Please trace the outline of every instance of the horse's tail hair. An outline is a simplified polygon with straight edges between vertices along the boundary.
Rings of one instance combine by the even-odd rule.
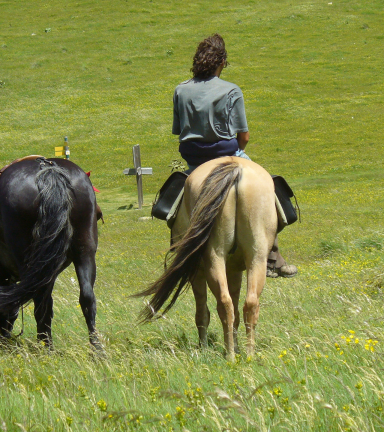
[[[217,216],[224,204],[231,188],[239,181],[241,174],[241,168],[237,162],[224,162],[215,167],[203,183],[199,199],[192,212],[189,226],[183,238],[174,244],[170,250],[173,254],[171,261],[167,266],[162,276],[145,290],[134,295],[136,297],[153,295],[148,305],[141,312],[139,316],[142,322],[147,322],[153,318],[176,289],[171,300],[164,310],[163,315],[172,307],[188,282],[192,281],[198,269],[202,255],[205,249]]]
[[[72,207],[72,200],[71,191],[73,191],[70,180],[66,172],[52,161],[51,164],[41,164],[41,170],[36,174],[35,182],[39,192],[37,198],[38,202],[37,219],[32,232],[32,242],[26,252],[23,267],[20,276],[20,282],[9,286],[0,288],[0,311],[9,311],[19,307],[33,299],[37,295],[49,295],[43,289],[51,288],[55,280],[66,261],[68,251],[73,233],[73,229],[70,220],[70,214]]]

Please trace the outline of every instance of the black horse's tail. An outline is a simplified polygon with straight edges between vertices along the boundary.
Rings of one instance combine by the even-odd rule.
[[[31,300],[37,295],[44,295],[44,292],[56,278],[65,263],[73,232],[69,216],[72,208],[72,199],[71,194],[72,188],[70,180],[65,171],[53,162],[41,164],[41,169],[36,176],[35,182],[39,192],[37,197],[38,203],[38,213],[36,222],[33,229],[32,242],[26,252],[23,268],[20,275],[20,282],[4,287],[0,287],[0,310],[5,312],[21,306]]]
[[[153,295],[148,305],[141,311],[140,316],[142,322],[149,321],[161,308],[175,290],[173,297],[162,313],[166,313],[174,304],[188,282],[192,280],[197,271],[204,250],[211,233],[216,217],[224,204],[231,187],[239,181],[241,173],[241,169],[237,162],[226,162],[217,166],[204,181],[199,199],[193,210],[189,226],[183,238],[173,245],[170,250],[174,253],[172,260],[161,277],[147,289],[134,295],[136,297]]]

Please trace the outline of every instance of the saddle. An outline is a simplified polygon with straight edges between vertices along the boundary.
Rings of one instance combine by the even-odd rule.
[[[300,209],[298,205],[296,197],[293,192],[291,188],[283,177],[278,175],[271,175],[274,182],[275,190],[275,202],[277,211],[278,219],[278,232],[282,231],[286,225],[290,225],[297,221],[300,216]],[[295,198],[295,206],[291,203],[291,198]]]
[[[188,178],[189,172],[177,172],[171,174],[157,194],[152,207],[151,215],[161,220],[166,220],[169,228],[172,228],[173,223],[177,215],[177,212],[183,197],[185,180]],[[291,225],[300,218],[300,210],[295,196],[291,188],[283,177],[278,175],[272,175],[275,187],[275,200],[278,219],[278,232],[282,231],[287,225]],[[295,206],[291,203],[291,198],[295,198]]]
[[[177,171],[172,173],[158,192],[152,207],[151,216],[166,221],[170,229],[177,214],[177,211],[182,199],[184,191],[184,185],[189,173]]]

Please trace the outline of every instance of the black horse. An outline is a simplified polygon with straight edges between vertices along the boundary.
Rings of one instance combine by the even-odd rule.
[[[98,241],[97,222],[99,208],[96,203],[94,190],[86,173],[75,164],[65,159],[53,159],[37,158],[33,160],[22,160],[7,167],[0,175],[0,333],[2,337],[9,338],[20,308],[30,301],[34,301],[34,313],[37,325],[38,338],[50,346],[52,342],[51,327],[53,312],[52,290],[57,276],[73,261],[80,286],[80,304],[88,327],[91,344],[98,349],[102,349],[97,337],[95,328],[96,302],[93,290],[96,274],[95,255]]]

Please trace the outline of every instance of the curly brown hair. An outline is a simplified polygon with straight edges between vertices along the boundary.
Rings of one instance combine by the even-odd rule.
[[[222,37],[218,34],[215,34],[203,40],[198,46],[193,59],[193,64],[191,71],[193,74],[194,78],[208,78],[214,75],[217,69],[221,64],[224,59],[224,67],[228,66],[227,57],[227,53],[225,49],[225,43]]]

